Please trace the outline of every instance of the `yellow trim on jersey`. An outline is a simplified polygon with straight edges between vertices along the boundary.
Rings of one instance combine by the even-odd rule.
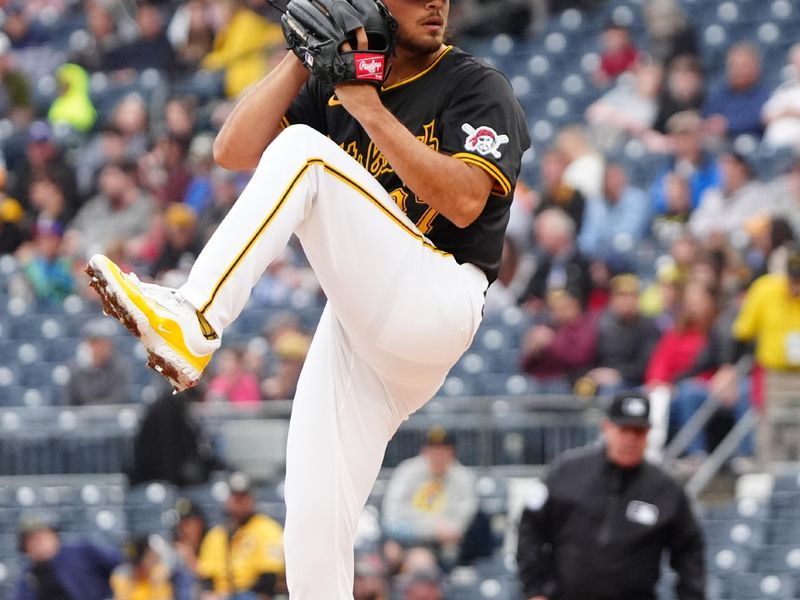
[[[381,87],[381,91],[388,91],[416,80],[420,78],[432,70],[453,47],[452,45],[447,45],[440,53],[429,66],[418,73],[391,85],[387,87]]]
[[[422,235],[415,231],[394,214],[367,190],[357,182],[322,159],[310,158],[300,168],[279,198],[277,203],[226,270],[215,285],[208,301],[204,303],[199,312],[204,313],[211,305],[222,286],[282,208],[300,179],[312,165],[320,165],[327,172],[334,176],[369,200],[387,216],[409,234],[420,242],[426,247],[443,256],[448,256],[452,254],[440,250]]]
[[[380,91],[383,92],[391,90],[409,83],[420,78],[434,68],[453,47],[454,46],[450,45],[445,47],[429,66],[418,73],[391,85],[387,87],[382,86]],[[340,106],[341,102],[333,94],[329,99],[327,105],[330,107]]]
[[[461,152],[452,155],[452,157],[459,159],[465,162],[473,164],[483,169],[499,184],[502,195],[506,195],[511,191],[512,187],[509,181],[496,165],[485,159],[475,154],[465,152]]]
[[[284,115],[281,119],[279,125],[281,129],[284,129],[290,126],[291,124],[286,116]]]

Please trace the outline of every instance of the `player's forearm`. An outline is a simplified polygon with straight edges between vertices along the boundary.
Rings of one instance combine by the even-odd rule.
[[[300,89],[308,78],[308,72],[293,54],[289,53],[268,75],[249,90],[241,99],[226,120],[214,143],[214,159],[221,166],[230,170],[248,170],[256,167],[263,152],[280,131],[280,122]]]
[[[415,193],[417,197],[459,227],[466,227],[478,217],[483,209],[490,191],[492,183],[488,175],[458,159],[437,152],[419,140],[383,106],[375,93],[374,99],[367,95],[363,104],[358,104],[358,100],[344,105],[365,129],[370,138],[381,151],[405,185]],[[340,86],[337,90],[337,96],[344,102]]]

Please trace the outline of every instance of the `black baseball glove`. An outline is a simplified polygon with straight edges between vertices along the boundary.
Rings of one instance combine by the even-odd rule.
[[[368,82],[380,87],[388,73],[388,59],[393,54],[397,22],[381,0],[290,0],[281,19],[284,36],[290,48],[316,78],[333,86],[346,81]],[[363,26],[369,47],[357,49],[356,31]],[[343,42],[348,42],[350,50],[342,50]]]

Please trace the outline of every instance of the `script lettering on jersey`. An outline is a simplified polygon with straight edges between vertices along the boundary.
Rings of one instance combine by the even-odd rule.
[[[361,151],[356,141],[340,143],[340,147],[366,169],[373,177],[378,178],[382,175],[394,172],[383,154],[371,140],[365,152]],[[417,220],[416,225],[422,234],[426,234],[432,229],[434,219],[440,213],[420,200],[403,186],[392,191],[390,195],[404,213],[408,214],[409,207],[408,200],[411,196],[416,203],[427,207]],[[423,132],[415,137],[434,151],[439,151],[439,138],[435,135],[436,123],[434,119],[422,126]]]
[[[342,142],[340,146],[344,151],[370,172],[373,177],[377,178],[384,174],[394,172],[383,154],[371,140],[365,152],[360,149],[357,141]],[[439,152],[439,140],[435,134],[436,122],[433,120],[423,126],[423,133],[415,137],[435,151]]]

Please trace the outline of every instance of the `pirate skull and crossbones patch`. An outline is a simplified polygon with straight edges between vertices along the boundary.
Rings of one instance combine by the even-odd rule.
[[[504,134],[498,134],[493,128],[483,125],[475,128],[468,123],[464,123],[461,128],[467,135],[465,143],[465,149],[469,151],[474,151],[483,156],[490,155],[496,159],[501,157],[501,153],[497,150],[499,146],[508,142],[509,140],[508,136]]]

